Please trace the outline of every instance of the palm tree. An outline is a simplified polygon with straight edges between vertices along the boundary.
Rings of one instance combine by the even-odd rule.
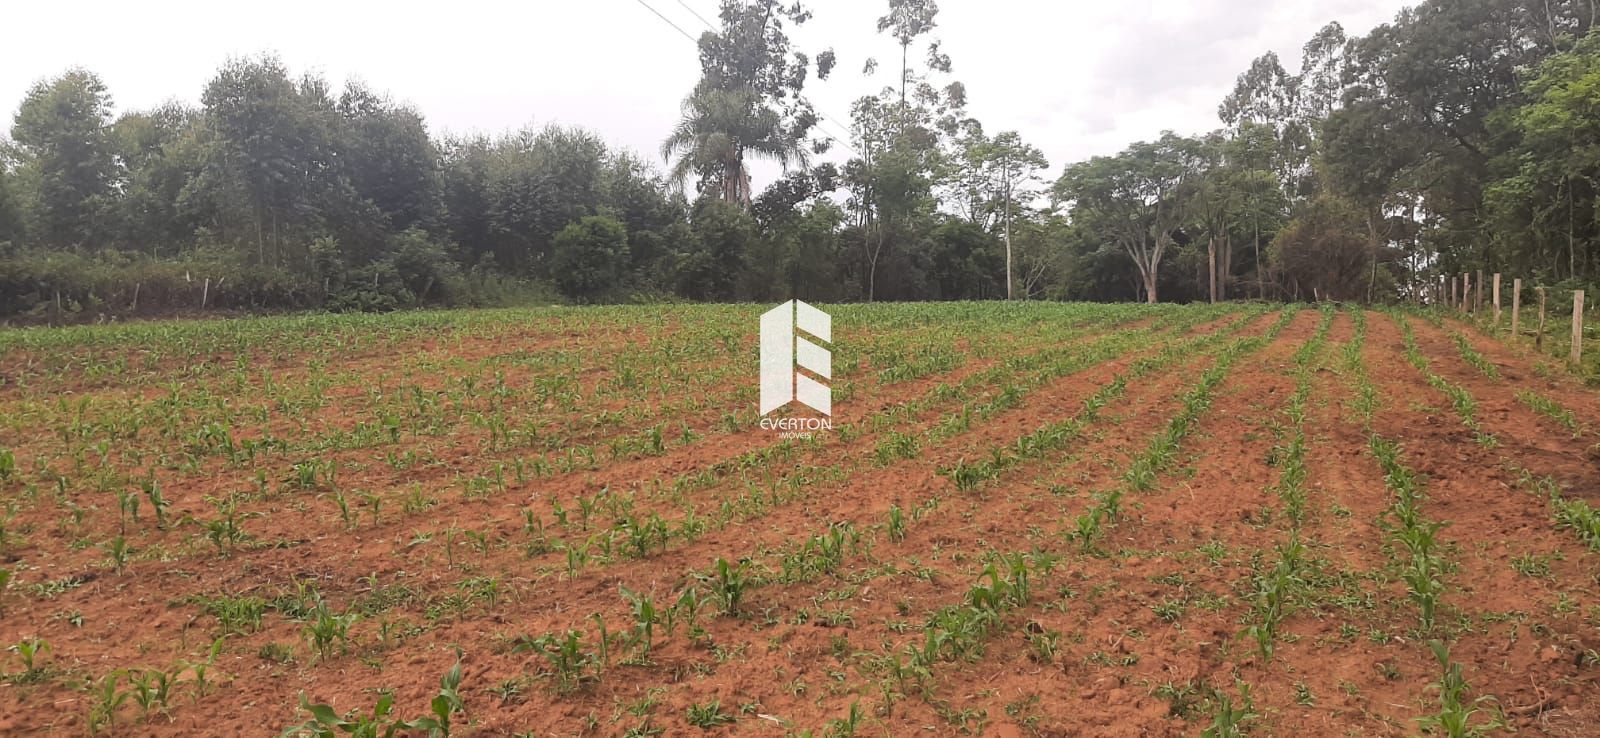
[[[719,198],[728,203],[748,207],[752,196],[749,174],[744,161],[746,155],[777,161],[787,170],[792,163],[805,164],[806,152],[800,140],[786,129],[779,112],[760,104],[759,96],[746,88],[720,89],[702,85],[684,100],[682,117],[660,149],[666,161],[677,159],[670,172],[672,179],[681,185],[692,172],[701,175],[703,190],[708,190],[707,180],[719,182]]]

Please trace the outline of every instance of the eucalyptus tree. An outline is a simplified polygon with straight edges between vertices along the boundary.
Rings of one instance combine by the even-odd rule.
[[[935,0],[889,0],[889,12],[877,20],[877,28],[880,33],[889,31],[899,45],[901,53],[901,70],[899,82],[900,104],[903,109],[907,104],[907,89],[910,82],[910,70],[908,62],[909,49],[919,38],[932,32],[937,26],[936,17],[939,9]],[[930,45],[930,55],[938,55],[938,41]],[[949,72],[947,61],[943,70]],[[876,64],[870,60],[868,64]]]
[[[1035,193],[1033,189],[1040,181],[1039,172],[1048,167],[1048,162],[1038,148],[1024,142],[1017,132],[1009,130],[988,138],[977,121],[966,121],[962,127],[963,132],[955,141],[956,151],[952,161],[957,204],[966,210],[967,218],[985,228],[997,220],[1002,230],[1006,264],[1005,291],[1009,300],[1016,297],[1014,260],[1012,240],[1012,218],[1016,199],[1031,200]]]
[[[339,144],[344,171],[358,196],[370,202],[382,215],[387,229],[395,231],[434,225],[442,205],[440,198],[440,154],[420,113],[410,106],[398,104],[358,83],[348,84],[339,99],[338,108],[342,121]]]
[[[859,216],[866,298],[870,301],[879,298],[878,275],[883,262],[895,259],[914,239],[919,226],[926,226],[937,204],[933,196],[935,184],[946,168],[949,157],[946,146],[965,120],[966,91],[962,83],[947,78],[953,68],[950,57],[942,52],[938,39],[926,38],[936,26],[937,5],[931,0],[888,0],[889,13],[878,20],[878,31],[890,33],[902,49],[902,70],[898,83],[884,86],[877,95],[860,97],[852,107],[852,137],[857,155],[846,164],[845,175],[851,190],[849,203]],[[925,63],[920,70],[909,66],[910,47],[924,42]],[[877,62],[869,57],[862,71],[869,76],[877,70]]]

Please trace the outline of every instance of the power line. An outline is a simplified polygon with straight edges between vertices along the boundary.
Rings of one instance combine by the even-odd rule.
[[[859,152],[847,143],[849,127],[841,124],[826,112],[817,108],[802,94],[796,94],[801,101],[812,105],[813,110],[828,122],[832,122],[838,128],[836,132],[845,137],[842,139],[825,130],[820,131],[827,138],[859,156]],[[643,0],[635,0],[686,38],[698,45],[698,40]],[[683,0],[676,0],[677,3],[690,13],[711,31],[715,32],[716,28]]]
[[[670,26],[679,33],[692,42],[698,43],[697,39],[684,30],[671,20],[651,6],[644,0],[635,0],[637,2]]]
[[[705,25],[709,30],[715,30],[713,26],[703,17],[683,0],[677,0],[678,4],[693,15]]]

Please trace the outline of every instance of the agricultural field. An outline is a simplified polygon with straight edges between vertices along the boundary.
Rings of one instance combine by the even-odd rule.
[[[345,736],[809,735],[1386,736],[1595,735],[1600,704],[1600,396],[1546,358],[1452,315],[1334,307],[961,303],[833,306],[833,429],[788,439],[758,424],[757,306],[563,308],[181,321],[0,332],[0,645],[0,735]]]

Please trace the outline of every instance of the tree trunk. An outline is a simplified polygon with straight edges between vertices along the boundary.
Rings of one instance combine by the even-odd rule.
[[[1259,219],[1253,217],[1254,236],[1253,236],[1255,256],[1257,265],[1258,289],[1258,298],[1263,300],[1265,299],[1264,288],[1264,265],[1261,259]]]
[[[1152,265],[1147,269],[1143,270],[1143,276],[1145,285],[1146,301],[1149,304],[1156,304],[1158,301],[1156,266]]]
[[[902,64],[900,94],[901,118],[901,130],[903,131],[906,103],[907,71],[907,63],[908,43],[902,43]]]
[[[1011,236],[1011,188],[1009,182],[1008,164],[1003,174],[1007,179],[1005,198],[1004,238],[1006,262],[1006,292],[1008,301],[1015,299],[1013,284],[1013,256]]]
[[[739,204],[738,185],[740,177],[739,166],[736,161],[729,160],[725,162],[725,170],[723,179],[722,198],[725,203],[732,204]]]
[[[1217,290],[1219,300],[1225,301],[1228,299],[1227,294],[1228,278],[1231,273],[1232,256],[1231,247],[1231,236],[1225,231],[1222,235],[1220,251],[1220,259]]]
[[[1213,233],[1208,240],[1208,279],[1209,302],[1215,304],[1218,300],[1218,292],[1217,275],[1218,259],[1216,237]]]

